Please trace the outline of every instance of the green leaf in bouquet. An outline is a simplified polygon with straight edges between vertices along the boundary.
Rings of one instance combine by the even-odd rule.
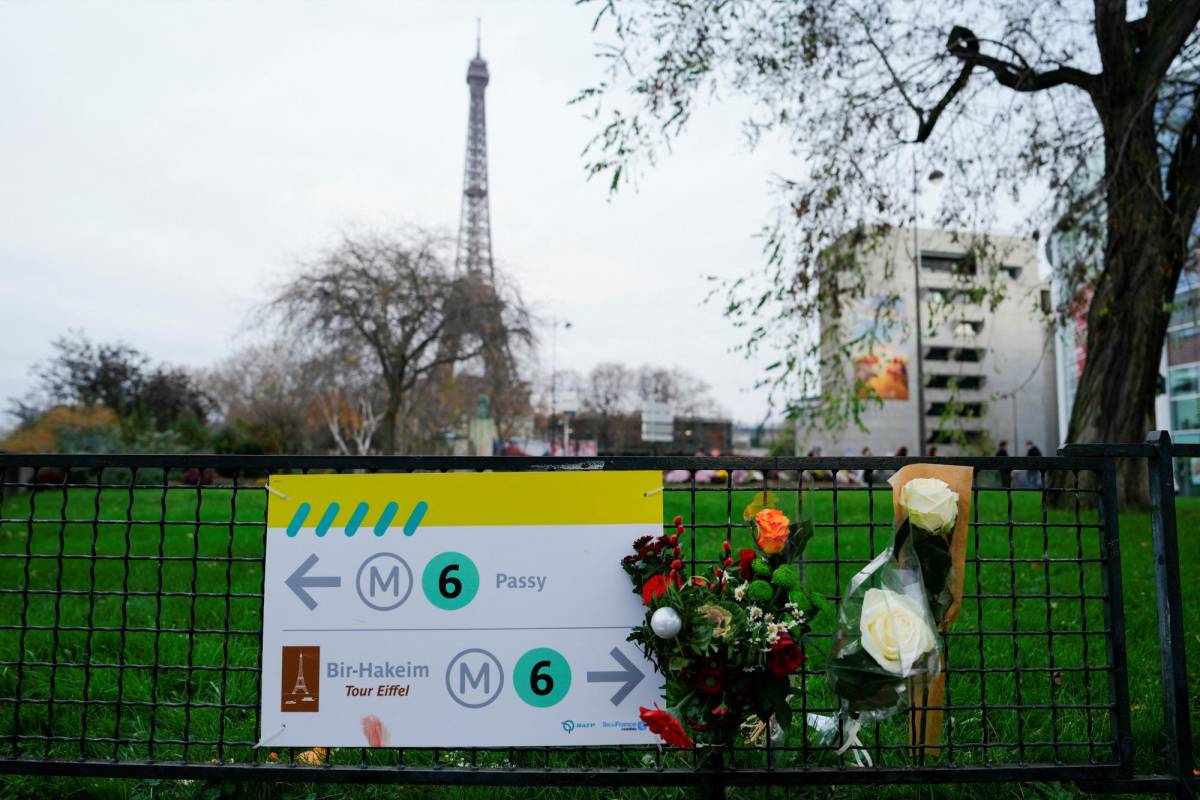
[[[802,556],[808,544],[813,538],[815,533],[814,520],[806,518],[799,521],[791,523],[790,528],[791,534],[789,542],[790,553],[796,558]]]
[[[792,711],[787,701],[790,690],[790,682],[785,678],[770,677],[763,680],[763,698],[771,712],[775,716],[778,723],[786,729],[790,724]]]
[[[808,601],[811,603],[810,607],[815,608],[818,612],[827,614],[832,616],[836,615],[836,605],[826,598],[824,594],[818,591],[806,592]]]
[[[905,680],[885,670],[855,641],[848,646],[836,646],[830,656],[828,670],[833,683],[834,692],[847,704],[852,712],[881,711],[893,708],[901,703]]]
[[[949,543],[943,536],[929,533],[920,529],[913,529],[913,548],[921,567],[923,582],[934,619],[939,625],[944,621],[946,613],[953,600],[950,584],[952,569],[952,560]]]
[[[765,490],[756,493],[750,503],[743,509],[743,517],[744,521],[749,522],[753,520],[757,513],[766,508],[779,508],[779,498],[773,493]]]

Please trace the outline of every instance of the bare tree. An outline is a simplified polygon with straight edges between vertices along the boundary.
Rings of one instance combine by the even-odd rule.
[[[683,417],[720,416],[722,411],[711,395],[711,387],[707,382],[679,367],[671,368],[644,366],[637,372],[637,393],[641,402],[661,402],[670,404],[675,414]]]
[[[1033,187],[1048,187],[1053,198],[1030,209],[1024,228],[1032,233],[1056,224],[1057,235],[1076,237],[1078,258],[1062,266],[1066,290],[1058,315],[1087,309],[1087,358],[1072,411],[1069,438],[1074,441],[1137,442],[1151,425],[1159,361],[1176,283],[1194,251],[1200,192],[1200,0],[1098,1],[1090,6],[1061,0],[996,0],[936,5],[895,0],[699,0],[603,0],[596,26],[615,35],[605,79],[578,98],[594,104],[599,127],[588,169],[608,175],[614,189],[683,131],[697,103],[724,87],[749,97],[756,107],[746,125],[752,139],[769,130],[788,138],[803,163],[797,176],[781,180],[779,218],[765,230],[765,268],[761,274],[730,279],[728,313],[748,330],[747,350],[778,345],[785,355],[774,366],[774,385],[794,398],[813,388],[820,375],[848,373],[840,313],[867,292],[861,254],[881,242],[890,225],[913,222],[910,179],[916,170],[936,163],[952,175],[936,217],[940,226],[961,230],[985,230],[993,223],[997,198],[1019,198]],[[825,387],[818,417],[834,427],[856,420],[862,407],[855,386]],[[1146,489],[1136,460],[1127,460],[1118,478],[1124,496],[1143,500]],[[987,259],[987,246],[980,247],[980,282],[994,281],[999,265]],[[835,320],[816,338],[810,325],[821,312]]]
[[[616,416],[632,410],[636,379],[635,373],[623,364],[616,362],[604,362],[593,367],[585,377],[580,388],[580,405],[582,410],[606,417]]]
[[[242,427],[250,433],[269,452],[296,452],[311,449],[315,442],[315,432],[312,428],[310,411],[314,398],[309,368],[296,341],[272,340],[243,348],[207,372],[202,383],[217,403],[216,414],[226,425]]]
[[[339,453],[363,455],[372,452],[377,432],[381,423],[382,391],[378,380],[367,359],[360,353],[335,349],[317,353],[308,360],[305,370],[311,375],[315,395],[311,409],[325,427]]]
[[[407,452],[420,431],[411,423],[417,418],[413,404],[421,387],[432,379],[443,380],[457,366],[487,357],[511,338],[528,334],[527,316],[517,297],[474,283],[468,288],[450,272],[445,238],[414,228],[392,235],[374,234],[344,235],[339,244],[308,263],[283,286],[263,310],[290,336],[309,338],[318,348],[359,353],[372,360],[384,398],[380,416],[381,448],[386,452]]]

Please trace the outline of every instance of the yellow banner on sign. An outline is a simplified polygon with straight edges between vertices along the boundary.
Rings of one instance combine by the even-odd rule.
[[[327,528],[387,528],[416,523],[425,526],[523,525],[644,523],[662,525],[662,474],[657,471],[614,472],[366,474],[306,475],[274,475],[269,478],[268,527],[287,528],[292,535],[300,529],[316,528],[321,536]]]

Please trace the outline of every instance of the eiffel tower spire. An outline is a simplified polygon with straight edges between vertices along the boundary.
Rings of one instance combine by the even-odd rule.
[[[486,134],[485,90],[489,82],[487,62],[481,56],[481,38],[477,22],[477,52],[469,64],[466,78],[470,94],[468,133],[466,148],[463,195],[455,265],[457,273],[483,273],[490,279],[494,277],[490,224]]]

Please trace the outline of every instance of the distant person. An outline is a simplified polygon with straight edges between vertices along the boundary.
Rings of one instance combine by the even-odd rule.
[[[869,488],[873,482],[874,474],[874,470],[870,469],[863,469],[863,481]],[[872,453],[869,446],[862,447],[861,456],[864,457],[871,457]]]
[[[1011,487],[1011,483],[1012,477],[1011,470],[1000,470],[1000,474],[1002,486],[1007,489]],[[1007,440],[1002,440],[995,454],[996,457],[1009,457],[1008,446]]]
[[[900,446],[895,452],[895,457],[908,457],[908,450],[907,446]]]
[[[1031,469],[1027,471],[1028,478],[1027,482],[1030,488],[1038,489],[1042,488],[1042,474],[1041,470],[1035,469]],[[1032,458],[1041,457],[1042,453],[1038,447],[1031,441],[1027,440],[1025,444],[1026,448],[1026,456]]]
[[[937,457],[937,446],[933,446],[928,449],[927,453],[928,457],[933,458]]]

